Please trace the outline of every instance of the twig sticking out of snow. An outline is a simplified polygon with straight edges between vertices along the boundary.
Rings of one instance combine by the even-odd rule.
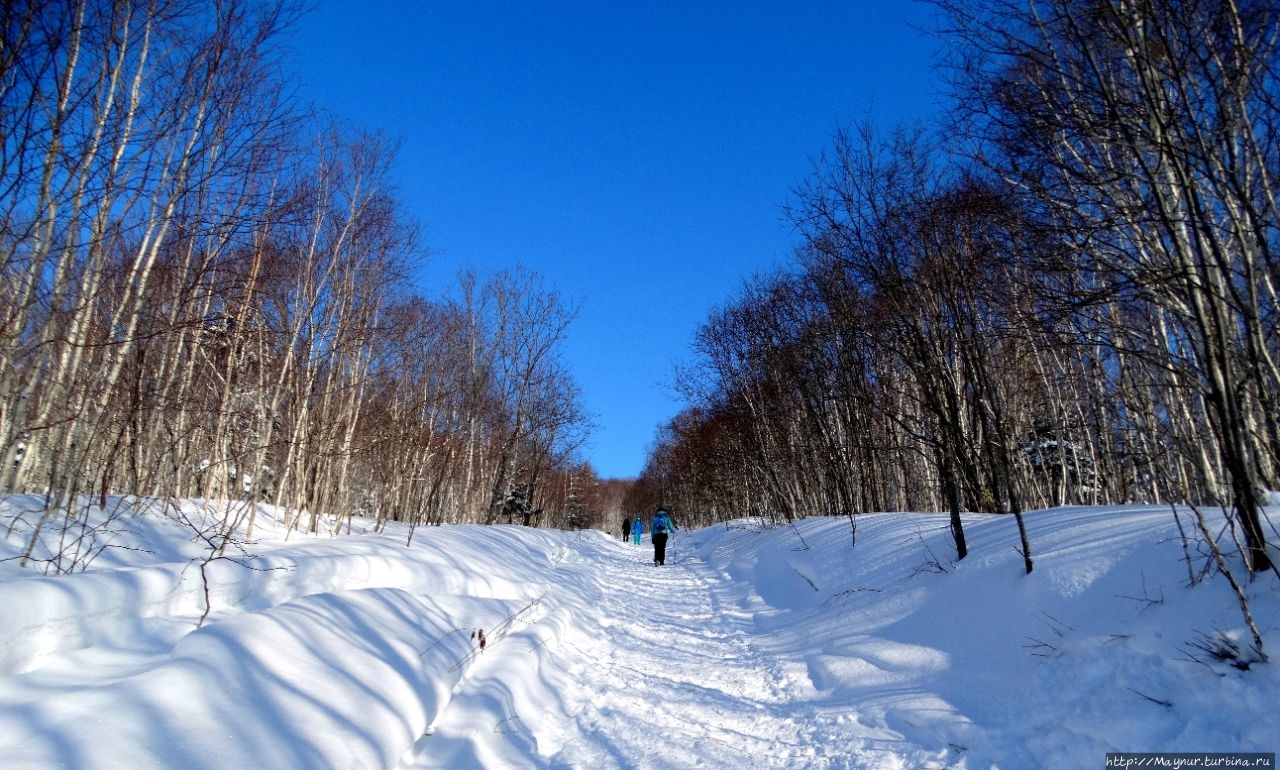
[[[1172,702],[1159,699],[1145,694],[1131,687],[1125,687],[1125,688],[1142,698],[1155,704],[1167,708],[1172,708]]]
[[[451,672],[471,662],[485,650],[490,640],[495,644],[510,634],[516,623],[527,622],[526,615],[531,612],[540,605],[542,597],[538,597],[505,619],[497,626],[491,629],[489,635],[485,635],[483,629],[476,629],[471,635],[471,640],[477,644],[469,653],[459,660],[450,668]]]
[[[1060,648],[1056,645],[1031,636],[1025,637],[1033,643],[1022,646],[1027,649],[1032,650],[1031,654],[1038,657],[1047,658],[1056,657],[1062,654]],[[1064,639],[1067,632],[1074,630],[1071,626],[1060,619],[1042,610],[1038,614],[1042,623],[1059,639]]]
[[[1246,656],[1241,649],[1239,643],[1225,632],[1218,631],[1211,635],[1199,632],[1193,640],[1187,643],[1186,647],[1197,651],[1211,659],[1228,665],[1242,671],[1249,671],[1253,663],[1266,661],[1266,659],[1256,647],[1251,650],[1252,655]],[[1193,652],[1187,651],[1187,659],[1213,669],[1211,665]]]
[[[1145,580],[1145,573],[1142,574],[1142,597],[1122,595],[1116,597],[1137,602],[1144,605],[1139,612],[1139,615],[1154,606],[1163,605],[1165,602],[1165,597],[1162,589],[1160,590],[1158,599],[1150,597]]]
[[[925,550],[927,557],[923,564],[918,567],[912,572],[910,578],[923,573],[944,574],[950,572],[947,568],[936,555],[918,530],[915,535]]]

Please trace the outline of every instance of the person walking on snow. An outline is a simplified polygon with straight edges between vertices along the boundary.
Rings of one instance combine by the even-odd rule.
[[[632,523],[630,517],[625,517],[622,526],[622,533],[621,540],[625,543],[631,531]]]
[[[641,544],[641,536],[644,531],[644,525],[640,516],[637,516],[632,525],[632,532],[634,540],[634,544],[638,545]]]
[[[660,506],[656,511],[651,524],[651,541],[654,547],[654,563],[658,565],[665,565],[665,552],[669,534],[676,529],[668,511]]]

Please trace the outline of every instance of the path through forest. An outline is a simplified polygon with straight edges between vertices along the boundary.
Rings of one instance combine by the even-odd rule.
[[[887,747],[901,744],[901,734],[860,725],[848,709],[823,708],[805,665],[793,656],[773,656],[744,597],[736,597],[734,583],[695,556],[685,533],[675,535],[666,566],[653,566],[651,546],[584,539],[582,551],[556,568],[544,602],[546,615],[493,647],[473,668],[407,768],[440,768],[512,766],[567,768],[815,768],[884,767]],[[519,668],[549,658],[558,664],[532,677]],[[559,721],[521,716],[538,707],[568,717]],[[526,654],[543,644],[555,644],[554,655],[537,657]],[[557,594],[586,594],[588,602],[557,602]]]

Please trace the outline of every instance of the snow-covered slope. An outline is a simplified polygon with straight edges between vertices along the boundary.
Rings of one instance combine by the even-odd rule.
[[[284,533],[263,509],[254,536],[211,561],[205,540],[194,536],[204,515],[191,503],[179,515],[116,511],[114,544],[81,573],[52,577],[0,561],[0,754],[5,768],[723,768],[1072,768],[1099,766],[1112,751],[1274,752],[1280,739],[1275,666],[1255,663],[1246,671],[1205,654],[1206,639],[1232,638],[1247,658],[1249,643],[1234,596],[1219,576],[1188,588],[1188,566],[1173,514],[1168,508],[1056,509],[1027,515],[1037,569],[1024,576],[1012,518],[974,515],[967,522],[971,556],[955,564],[943,515],[925,514],[860,516],[853,546],[848,519],[812,519],[769,530],[745,521],[675,535],[665,568],[651,565],[651,551],[604,535],[504,527],[441,527],[408,532],[395,526],[334,537]],[[1280,648],[1280,591],[1273,573],[1246,586],[1270,652]],[[11,497],[0,509],[0,559],[21,555],[35,500]],[[1207,563],[1192,542],[1190,567],[1198,573]]]

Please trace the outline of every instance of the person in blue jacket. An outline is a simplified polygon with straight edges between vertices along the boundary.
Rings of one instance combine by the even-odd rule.
[[[654,564],[659,565],[665,565],[665,554],[668,537],[676,528],[668,511],[660,506],[655,512],[651,525],[651,541],[654,547]]]
[[[644,525],[642,519],[638,514],[632,525],[632,531],[634,542],[638,546],[641,542],[641,536],[644,531]]]

